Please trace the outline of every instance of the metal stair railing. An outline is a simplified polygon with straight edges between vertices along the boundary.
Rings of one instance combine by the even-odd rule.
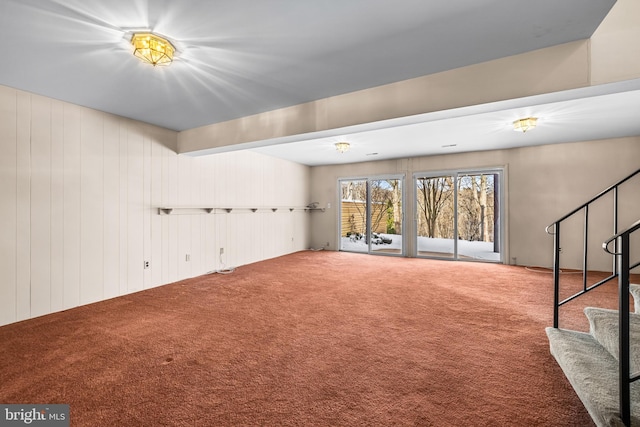
[[[632,270],[640,265],[640,261],[632,265],[630,262],[630,238],[631,234],[640,229],[640,221],[638,221],[626,230],[613,236],[602,244],[604,250],[615,257],[617,262],[617,266],[619,287],[619,318],[618,322],[619,332],[619,399],[620,415],[625,426],[631,426],[631,416],[630,387],[632,382],[640,379],[640,374],[635,372],[632,377],[630,371],[629,296],[630,274]],[[611,251],[608,246],[613,242],[618,251]]]
[[[613,192],[613,234],[618,235],[618,187],[640,173],[640,168],[631,174],[617,182],[601,192],[585,203],[574,209],[545,228],[546,232],[554,237],[553,275],[554,287],[554,314],[553,327],[558,329],[559,323],[559,308],[570,301],[594,289],[618,276],[618,266],[614,259],[612,263],[612,274],[608,277],[590,286],[587,284],[588,256],[589,243],[588,245],[589,206],[607,194]],[[559,300],[560,290],[560,256],[561,252],[560,239],[561,223],[581,211],[584,213],[583,246],[583,289],[576,293],[561,301]],[[614,239],[614,253],[616,250],[617,243]]]

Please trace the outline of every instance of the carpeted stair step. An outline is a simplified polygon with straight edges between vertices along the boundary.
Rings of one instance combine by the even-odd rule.
[[[629,286],[630,294],[632,295],[634,302],[634,309],[635,313],[640,313],[640,285],[638,284],[630,284]]]
[[[613,310],[600,308],[588,307],[583,310],[590,322],[590,333],[618,362],[619,346],[618,310]],[[630,370],[633,373],[640,371],[640,314],[629,313],[629,322]]]
[[[598,427],[623,426],[619,410],[618,371],[618,362],[591,334],[549,327],[545,329],[549,340],[551,353],[555,358],[595,423]],[[631,383],[631,426],[640,427],[640,382]]]

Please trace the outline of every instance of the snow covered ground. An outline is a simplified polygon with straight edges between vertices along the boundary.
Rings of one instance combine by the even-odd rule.
[[[500,261],[500,254],[493,252],[493,242],[485,242],[458,240],[458,253],[459,257],[466,257],[481,260]],[[418,237],[418,252],[428,252],[430,256],[434,256],[451,257],[453,253],[453,245],[454,241],[451,239],[446,239],[422,237]],[[382,236],[392,239],[392,243],[388,244],[372,244],[372,251],[386,251],[395,250],[400,251],[402,247],[402,236],[390,234],[379,234]],[[349,237],[341,237],[341,250],[359,252],[367,252],[368,249],[364,239],[352,241]]]

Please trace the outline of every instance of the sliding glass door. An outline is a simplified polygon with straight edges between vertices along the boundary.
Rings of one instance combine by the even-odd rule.
[[[476,172],[456,171],[438,175],[420,174],[415,175],[416,213],[416,240],[417,256],[424,257],[476,260],[498,262],[502,261],[500,248],[501,236],[501,184],[502,170],[489,170]]]
[[[403,199],[403,179],[399,176],[371,178],[339,181],[341,198],[340,213],[340,250],[355,252],[404,255],[403,237],[404,206]]]

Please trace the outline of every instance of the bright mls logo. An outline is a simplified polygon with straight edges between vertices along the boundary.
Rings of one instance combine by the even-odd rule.
[[[0,427],[11,426],[26,426],[24,425],[43,427],[70,427],[69,414],[69,405],[58,404],[44,405],[12,404],[0,404]]]

